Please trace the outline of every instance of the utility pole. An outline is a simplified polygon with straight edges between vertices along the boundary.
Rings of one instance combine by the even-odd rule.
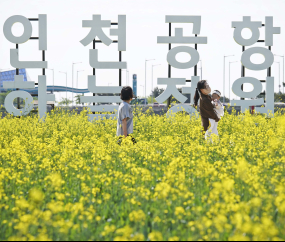
[[[54,69],[48,69],[47,67],[47,70],[51,70],[53,73],[53,95],[54,93]]]
[[[280,62],[274,62],[277,63],[279,66],[279,94],[281,94],[281,89],[280,76]]]
[[[67,72],[61,72],[61,71],[58,73],[62,73],[66,75],[66,107],[67,105]]]
[[[72,90],[74,87],[74,77],[73,79],[74,73],[74,66],[75,64],[79,64],[83,62],[75,62],[77,63],[72,63]],[[72,107],[73,105],[73,89],[72,91]]]
[[[230,101],[230,91],[231,87],[230,76],[230,68],[232,63],[235,63],[239,61],[232,61],[234,62],[229,62],[229,103]],[[224,96],[225,98],[225,93]]]
[[[153,88],[153,68],[156,66],[162,65],[160,64],[155,64],[157,65],[152,65],[152,88],[151,86],[152,93],[154,91]],[[154,102],[154,98],[152,94],[152,104]]]
[[[284,92],[284,88],[285,84],[284,79],[284,66],[285,68],[284,59],[284,54],[283,56],[281,55],[276,55],[274,56],[278,56],[283,58],[283,94]],[[279,73],[280,75],[280,72]]]
[[[223,65],[224,63],[223,72],[223,97],[224,95],[223,100],[223,105],[225,102],[225,59],[228,57],[235,56],[233,55],[229,55],[225,56],[224,54],[224,61]]]
[[[83,72],[85,70],[79,70],[81,71],[77,71],[77,85],[76,86],[78,90],[78,74],[79,72]]]
[[[145,91],[145,106],[146,104],[146,77],[147,79],[146,73],[147,61],[151,61],[156,59],[147,59],[149,60],[145,60],[145,87],[144,85]]]

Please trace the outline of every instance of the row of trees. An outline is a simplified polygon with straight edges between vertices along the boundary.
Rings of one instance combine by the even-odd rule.
[[[151,100],[153,96],[154,98],[154,99],[160,95],[160,94],[164,92],[165,89],[156,87],[152,92],[150,97],[148,99],[150,104],[150,100]],[[182,94],[187,97],[187,99],[185,103],[190,103],[190,98],[195,98],[193,97],[189,97],[192,95],[188,94]],[[171,99],[171,103],[179,103],[179,101],[175,98],[172,97]],[[178,88],[178,90],[181,94],[182,92],[182,88]],[[226,96],[225,98],[225,102],[229,102],[229,100]],[[223,100],[223,97],[221,97],[221,100]],[[164,102],[167,103],[167,101]]]
[[[155,102],[155,98],[157,97],[164,92],[165,89],[156,87],[148,98],[148,103],[152,103],[152,97],[154,102]],[[274,96],[274,101],[277,102],[281,102],[285,103],[285,94],[283,93],[275,93]],[[58,105],[68,105],[72,103],[72,100],[64,98],[62,98],[61,101],[58,102]],[[77,104],[81,104],[80,99],[81,95],[76,95],[75,98],[75,103]],[[184,103],[190,103],[190,94],[184,94],[187,98],[186,102]],[[97,94],[100,96],[113,96],[116,94],[112,94],[111,93],[107,94]],[[179,103],[179,101],[175,98],[171,98],[171,103]],[[256,97],[258,98],[265,98],[264,94],[261,94]],[[227,103],[229,102],[229,98],[227,97],[225,97],[225,102]],[[182,92],[182,88],[178,88],[178,90],[181,94]],[[222,100],[223,100],[223,96],[219,99]]]
[[[60,106],[67,106],[71,104],[72,104],[72,100],[67,98],[62,98],[58,103],[56,100],[56,103]],[[81,103],[80,101],[80,97],[83,95],[76,95],[75,98],[75,102],[77,105]]]
[[[1,110],[5,109],[1,106],[4,105],[5,100],[6,96],[12,91],[8,91],[4,93],[0,93],[0,110]],[[21,108],[24,107],[24,101],[21,97],[19,100],[20,106]],[[14,106],[18,107],[17,106],[18,102],[17,98],[16,99],[15,98],[13,102]]]
[[[285,93],[274,93],[274,102],[280,102],[285,103]],[[155,98],[161,94],[165,89],[156,87],[152,92],[151,96],[150,95],[149,100],[151,100],[151,97],[154,97]],[[190,94],[182,94],[185,95],[187,98],[186,104],[190,102],[190,98],[194,98],[195,97],[190,97]],[[266,99],[264,94],[261,94],[256,97],[258,98],[262,98]],[[180,102],[174,98],[171,98],[171,103],[176,102]],[[227,103],[229,102],[229,98],[227,97],[225,97],[225,102]],[[182,92],[182,88],[178,88],[178,90],[181,94]],[[223,100],[223,96],[219,99],[222,100]],[[148,102],[150,103],[150,101]]]
[[[62,106],[63,105],[68,105],[72,104],[72,100],[67,98],[62,98],[61,101],[57,102],[58,104],[58,105]],[[99,96],[117,96],[120,94],[107,93],[103,93],[105,94],[96,94]],[[76,105],[81,104],[80,99],[81,96],[82,98],[82,95],[76,95],[75,98],[75,103],[78,104]]]
[[[156,87],[148,98],[148,103],[152,103],[152,96],[155,103],[155,98],[159,96],[165,89]],[[277,102],[281,102],[285,103],[285,94],[283,93],[275,93],[274,96],[274,101]],[[56,102],[59,106],[64,106],[72,104],[72,100],[67,98],[62,98],[60,101]],[[0,106],[4,104],[4,101],[6,97],[10,92],[5,92],[7,93],[0,93]],[[76,95],[75,97],[75,101],[76,105],[81,104],[80,99],[81,95]],[[187,98],[186,102],[184,103],[190,103],[190,98],[194,98],[195,97],[190,97],[190,94],[184,94]],[[113,96],[118,94],[114,94],[108,93],[110,94],[97,94],[100,96]],[[179,103],[179,101],[174,98],[171,98],[171,103]],[[24,100],[20,98],[20,102],[21,108],[24,104]],[[256,97],[258,98],[265,98],[264,94],[261,94]],[[229,102],[229,98],[225,97],[225,102]],[[17,103],[17,99],[14,100],[14,104],[16,107]],[[182,88],[178,88],[179,92],[182,93]],[[34,97],[35,100],[38,97]],[[221,100],[223,100],[223,97],[221,97]]]

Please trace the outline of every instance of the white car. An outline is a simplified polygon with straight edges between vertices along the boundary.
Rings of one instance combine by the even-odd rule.
[[[153,107],[159,107],[160,106],[159,103],[155,102],[154,104],[153,102]]]

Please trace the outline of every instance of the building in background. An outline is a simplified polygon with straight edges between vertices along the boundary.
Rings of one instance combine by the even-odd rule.
[[[7,71],[0,71],[0,88],[1,86],[0,92],[6,92],[6,89],[3,89],[3,82],[6,81],[14,81],[14,77],[16,74],[16,70],[11,70]],[[19,69],[19,75],[23,75],[24,77],[24,81],[28,81],[29,78],[27,74],[26,69]]]
[[[133,92],[135,97],[137,97],[137,76],[135,73],[133,76]]]

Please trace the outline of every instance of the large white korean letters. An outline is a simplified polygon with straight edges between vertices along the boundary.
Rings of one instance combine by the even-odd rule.
[[[109,46],[113,41],[103,32],[102,28],[111,28],[111,21],[107,20],[101,20],[101,15],[93,15],[92,20],[82,20],[82,27],[92,28],[89,33],[84,39],[80,41],[82,45],[86,46],[90,44],[97,36],[105,45]],[[100,62],[99,59],[98,49],[89,49],[89,63],[92,68],[99,69],[127,69],[127,62]],[[118,51],[126,51],[126,15],[118,15],[118,29],[110,29],[110,36],[117,36],[118,40]],[[96,86],[96,76],[94,75],[88,77],[88,89],[91,93],[96,94],[105,94],[109,93],[118,94],[121,92],[122,87],[118,86]],[[119,105],[92,105],[87,107],[93,112],[115,112],[115,114],[110,115],[96,114],[89,114],[90,121],[103,118],[104,117],[110,117],[115,118]],[[80,100],[84,103],[119,103],[122,101],[119,96],[83,96]]]
[[[201,24],[201,16],[178,16],[166,15],[166,23],[193,23],[193,30],[192,32],[195,36],[183,36],[183,28],[175,28],[175,36],[157,36],[157,43],[162,44],[207,44],[207,37],[200,37],[196,36],[200,34]],[[178,46],[170,49],[167,55],[167,61],[169,65],[175,68],[180,69],[189,69],[197,65],[200,59],[199,53],[195,48],[188,46]],[[172,94],[181,104],[176,107],[171,108],[169,111],[173,111],[174,113],[183,109],[187,112],[192,112],[196,109],[189,108],[189,106],[183,104],[188,99],[180,93],[176,87],[176,85],[186,85],[186,78],[158,78],[158,85],[167,85],[166,89],[161,95],[156,98],[157,102],[161,103],[168,99]],[[199,78],[198,76],[191,76],[191,87],[186,86],[182,88],[182,94],[191,94],[190,103],[192,102],[195,92]],[[187,53],[192,57],[188,62],[184,63],[179,62],[176,58],[177,54],[182,52]]]
[[[231,100],[231,105],[241,106],[241,111],[243,112],[251,106],[261,105],[265,105],[265,107],[257,107],[256,110],[257,112],[269,114],[270,113],[274,113],[274,77],[266,77],[266,104],[263,98],[255,99],[262,91],[262,83],[255,78],[251,77],[243,77],[238,79],[234,82],[232,86],[232,90],[235,94],[241,98],[247,98],[250,100]],[[264,47],[251,47],[243,52],[241,58],[241,62],[244,67],[250,70],[259,71],[264,70],[270,68],[274,61],[274,56],[272,52],[268,49]],[[236,21],[232,22],[232,27],[235,28],[234,33],[234,38],[237,43],[243,46],[250,46],[258,42],[260,35],[260,30],[258,29],[262,27],[262,22],[258,21],[251,21],[251,17],[245,16],[241,22]],[[273,17],[265,17],[265,46],[273,46],[273,34],[280,34],[280,27],[273,27]],[[265,59],[263,63],[259,64],[252,63],[251,58],[252,54],[259,54],[263,55]],[[251,38],[245,40],[242,36],[242,31],[245,27],[251,30],[252,34]],[[250,92],[246,92],[242,90],[242,84],[249,83],[253,85],[254,89]]]
[[[32,36],[32,25],[29,19],[23,16],[16,15],[9,18],[5,21],[3,29],[4,35],[8,41],[14,44],[18,45],[23,44],[29,40]],[[18,116],[27,115],[33,108],[33,99],[31,95],[25,91],[18,90],[10,93],[7,96],[4,104],[7,111],[11,114]],[[46,61],[19,61],[19,49],[10,49],[10,60],[11,66],[18,69],[27,68],[36,68],[40,69],[47,68],[48,64]],[[39,116],[41,120],[46,114],[46,105],[47,101],[55,101],[55,96],[46,93],[46,76],[39,76],[38,79],[39,89],[38,87],[39,109]],[[39,34],[38,38],[39,46],[40,51],[47,51],[47,16],[42,14],[41,13],[38,17]],[[24,82],[23,75],[16,75],[13,82],[3,82],[3,88],[10,89],[31,89],[35,88],[35,82]],[[24,33],[20,36],[15,36],[12,32],[12,26],[16,23],[21,23],[24,28]],[[13,104],[13,100],[18,97],[23,98],[25,102],[25,107],[22,109],[17,109]]]

